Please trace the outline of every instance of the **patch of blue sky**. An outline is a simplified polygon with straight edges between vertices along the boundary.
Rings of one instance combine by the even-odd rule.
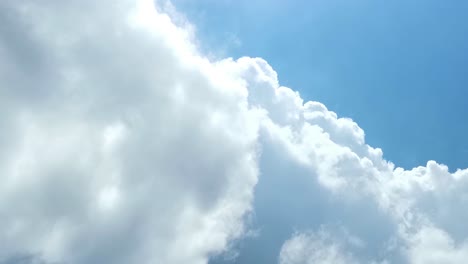
[[[410,168],[421,165],[432,159],[448,165],[451,170],[468,167],[468,51],[468,25],[466,17],[468,6],[467,1],[405,0],[386,1],[356,0],[273,1],[221,0],[172,0],[176,7],[184,13],[197,28],[197,34],[205,51],[221,57],[258,56],[266,59],[278,73],[281,84],[299,91],[304,99],[323,102],[340,116],[352,118],[365,130],[367,144],[383,149],[385,158],[404,168]]]

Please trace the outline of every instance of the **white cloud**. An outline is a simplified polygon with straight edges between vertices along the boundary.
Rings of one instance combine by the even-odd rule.
[[[344,243],[347,238],[335,238],[325,230],[321,230],[317,233],[303,233],[295,234],[283,244],[279,258],[279,264],[349,264],[358,263],[357,261],[351,253],[346,252]]]
[[[206,263],[210,255],[224,250],[229,241],[243,234],[243,216],[250,211],[253,188],[257,180],[257,113],[247,107],[245,88],[231,81],[231,77],[199,55],[184,28],[176,27],[167,15],[155,10],[151,1],[81,1],[76,3],[59,1],[3,1],[0,5],[2,22],[0,48],[2,56],[0,82],[2,145],[0,151],[0,245],[0,261],[19,255],[36,255],[48,262],[94,263]]]
[[[314,216],[324,214],[320,221],[336,221],[351,233],[360,246],[350,246],[349,236],[336,236],[321,231],[296,233],[284,244],[280,256],[281,263],[304,263],[322,261],[329,263],[362,263],[366,259],[391,260],[394,254],[411,263],[461,263],[468,254],[466,240],[468,169],[450,173],[446,167],[430,160],[426,166],[406,171],[384,160],[382,152],[365,144],[364,131],[350,119],[341,118],[318,102],[305,102],[296,91],[279,85],[276,72],[262,58],[247,58],[210,61],[197,51],[191,26],[167,3],[157,9],[150,0],[91,1],[69,2],[50,0],[40,2],[7,0],[0,3],[0,130],[0,261],[18,256],[38,256],[47,262],[94,263],[206,263],[211,256],[228,249],[231,242],[245,233],[243,219],[250,211],[258,172],[265,178],[272,177],[266,171],[291,181],[300,176],[313,179],[311,190],[314,202],[320,205]],[[300,175],[289,176],[290,171],[300,171]]]
[[[296,103],[301,101],[300,96],[290,91],[285,93],[280,91],[289,89],[276,85],[276,74],[271,74],[266,70],[259,76],[270,76],[253,82],[254,89],[270,90],[265,86],[272,86],[271,99],[264,99],[262,106],[270,113],[270,119],[265,120],[262,127],[270,139],[269,143],[282,146],[283,160],[292,159],[294,162],[288,166],[302,166],[307,168],[311,176],[315,176],[319,184],[340,199],[342,204],[356,208],[365,209],[365,212],[354,211],[354,218],[357,214],[361,219],[374,215],[383,214],[389,218],[394,229],[399,231],[394,234],[397,238],[397,250],[387,254],[408,254],[405,258],[409,263],[440,262],[438,255],[451,256],[455,259],[464,259],[456,256],[468,253],[463,245],[455,248],[450,246],[442,247],[440,252],[434,255],[428,254],[422,262],[418,261],[413,255],[415,251],[419,252],[430,244],[414,242],[414,236],[420,236],[423,231],[434,225],[445,234],[445,243],[449,245],[454,238],[463,241],[468,237],[468,231],[464,224],[467,220],[466,209],[468,170],[458,170],[451,174],[446,166],[430,161],[425,166],[406,171],[384,160],[380,149],[375,149],[365,144],[363,131],[351,120],[338,117],[319,102],[308,102],[303,105]],[[274,112],[278,107],[270,102],[279,102],[287,104],[279,107],[283,110],[281,118]],[[356,223],[340,218],[348,228],[356,228]],[[390,235],[387,241],[381,247],[385,252],[386,243],[396,239]],[[364,204],[371,201],[379,207],[374,208]],[[387,229],[387,223],[372,223]],[[258,84],[266,87],[257,88]],[[453,262],[451,257],[446,259]],[[325,247],[324,252],[330,249]]]
[[[468,256],[468,242],[464,241],[457,243],[451,238],[451,236],[442,230],[432,226],[423,226],[415,235],[410,238],[410,246],[407,252],[411,263],[418,264],[433,264],[437,263],[458,264],[466,263]]]

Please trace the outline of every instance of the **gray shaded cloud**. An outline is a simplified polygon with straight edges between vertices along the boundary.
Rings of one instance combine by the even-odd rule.
[[[7,23],[2,25],[0,49],[6,54],[1,63],[3,71],[0,79],[2,107],[1,125],[4,132],[1,151],[0,224],[0,259],[10,259],[15,255],[39,256],[48,263],[151,263],[156,260],[166,263],[205,263],[211,255],[223,251],[229,241],[243,234],[243,218],[250,210],[253,188],[257,180],[256,151],[257,124],[255,113],[247,108],[245,87],[229,84],[230,77],[199,56],[182,29],[175,26],[167,15],[157,11],[151,1],[109,1],[105,2],[83,1],[80,5],[58,1],[5,1],[1,3],[2,17]]]

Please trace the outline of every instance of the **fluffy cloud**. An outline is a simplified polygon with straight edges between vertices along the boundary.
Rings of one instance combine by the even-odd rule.
[[[421,263],[462,263],[468,254],[466,243],[468,169],[449,173],[447,167],[431,161],[425,166],[406,171],[384,160],[382,151],[366,145],[364,131],[352,120],[339,117],[319,102],[304,102],[298,93],[279,84],[276,72],[262,58],[246,58],[210,61],[197,51],[192,28],[166,3],[138,0],[64,2],[53,0],[40,2],[7,0],[0,3],[0,123],[0,262],[133,263],[207,263],[212,256],[230,249],[232,242],[243,237],[246,229],[244,219],[251,211],[258,174],[264,183],[272,179],[287,183],[308,179],[304,187],[310,196],[297,202],[315,205],[312,215],[302,216],[310,226],[291,234],[278,253],[280,263],[377,263],[396,262]],[[286,184],[271,185],[271,195],[255,197],[261,200],[266,197],[276,204],[264,202],[258,211],[281,207],[287,198],[278,201],[269,199],[279,193],[286,197],[293,196],[295,191]],[[324,224],[331,226],[337,223],[346,232],[338,234],[331,229],[321,230]]]
[[[328,194],[317,192],[311,198],[320,201],[324,206],[318,206],[316,213],[332,223],[341,222],[345,228],[357,233],[364,242],[364,247],[375,238],[375,234],[366,231],[373,230],[384,235],[376,241],[381,245],[374,246],[380,253],[374,252],[375,261],[383,262],[434,263],[461,263],[468,252],[465,245],[468,232],[465,225],[467,219],[466,208],[468,170],[460,170],[450,173],[446,166],[430,161],[425,166],[406,171],[383,159],[382,151],[371,147],[365,144],[363,131],[350,119],[340,118],[319,102],[308,102],[304,104],[298,94],[287,88],[278,85],[276,74],[262,60],[251,68],[261,72],[248,86],[252,89],[269,92],[270,99],[264,99],[258,104],[269,113],[269,118],[263,120],[261,132],[267,145],[279,146],[276,159],[288,163],[287,168],[291,171],[296,171],[294,167],[304,168],[300,173],[316,179],[315,186],[310,190],[327,189]],[[299,259],[293,263],[316,262],[316,256],[330,253],[330,263],[340,263],[342,255],[338,254],[335,244],[325,244],[314,238],[309,238],[306,230],[304,234],[296,234],[284,244],[280,257],[281,262],[291,254]],[[354,221],[369,222],[365,219],[378,219],[382,216],[390,221],[376,221],[363,230],[361,224]],[[369,263],[369,255],[359,250],[356,257],[360,263]],[[330,192],[336,202],[332,205],[326,201]],[[296,180],[286,172],[280,172],[281,176]],[[278,163],[268,162],[261,166],[261,172],[267,166]],[[314,218],[320,218],[316,215],[309,217],[312,223]],[[438,250],[434,251],[434,245],[439,245]],[[312,226],[319,228],[322,222]],[[244,59],[251,64],[252,59]],[[394,231],[385,235],[389,229]],[[312,203],[306,200],[301,203]],[[325,206],[334,206],[332,209]]]
[[[465,240],[461,243],[456,243],[452,237],[446,232],[438,228],[429,225],[421,228],[410,240],[410,246],[408,250],[409,262],[416,264],[428,263],[432,264],[439,263],[457,264],[466,262],[468,258],[468,244]]]
[[[430,161],[425,166],[406,171],[383,159],[382,152],[365,144],[363,131],[351,119],[339,118],[322,104],[317,102],[308,102],[303,104],[299,95],[288,88],[277,85],[277,78],[270,68],[264,69],[264,62],[257,62],[255,69],[262,72],[250,87],[269,92],[271,100],[265,100],[259,105],[269,113],[269,118],[263,120],[261,134],[266,137],[267,144],[280,146],[277,159],[289,162],[287,166],[292,172],[294,167],[306,168],[301,173],[316,179],[317,188],[328,190],[338,202],[332,210],[331,221],[342,221],[346,228],[359,233],[363,241],[371,240],[373,235],[368,232],[362,232],[362,226],[354,220],[366,222],[366,218],[375,219],[384,215],[390,222],[372,222],[376,227],[376,231],[394,229],[393,233],[379,240],[381,253],[377,261],[385,262],[389,259],[400,262],[419,263],[462,263],[466,252],[465,241],[468,236],[468,231],[464,225],[467,219],[466,212],[466,203],[468,170],[458,170],[451,174],[446,166]],[[295,235],[284,244],[280,257],[281,262],[292,255],[300,259],[292,263],[316,262],[316,255],[330,254],[330,263],[341,263],[341,255],[337,253],[335,245],[324,244],[315,238],[307,238],[307,233]],[[330,208],[319,208],[316,214],[327,214]],[[350,214],[336,213],[349,208],[355,208]],[[361,254],[359,263],[366,263],[367,254]],[[324,195],[317,192],[313,199],[323,199]],[[433,251],[434,243],[440,246],[437,251]],[[282,109],[281,114],[276,113],[276,109]],[[292,177],[283,172],[283,177]],[[273,162],[262,166],[270,166]],[[325,200],[319,203],[327,204]]]
[[[156,10],[151,1],[83,1],[77,3],[58,1],[3,1],[0,5],[2,24],[0,33],[1,73],[0,77],[1,125],[0,174],[0,261],[30,255],[49,262],[84,263],[187,263],[206,263],[209,256],[225,249],[230,241],[243,233],[243,217],[250,209],[253,188],[257,180],[257,137],[258,123],[256,110],[248,110],[246,89],[197,53],[190,40],[190,34],[183,28],[175,26],[168,15]]]

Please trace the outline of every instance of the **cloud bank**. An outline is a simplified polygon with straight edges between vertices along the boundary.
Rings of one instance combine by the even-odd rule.
[[[279,252],[270,252],[282,263],[392,263],[396,261],[410,263],[462,263],[468,256],[467,228],[468,170],[458,170],[452,173],[443,165],[430,161],[424,166],[406,171],[383,159],[382,151],[366,145],[364,131],[350,119],[339,117],[319,102],[304,102],[297,92],[279,84],[276,72],[261,58],[209,60],[198,51],[191,26],[165,2],[118,0],[68,2],[51,0],[41,2],[5,0],[0,3],[0,127],[0,262],[13,263],[25,260],[55,263],[207,263],[212,257],[232,249],[234,242],[244,237],[249,228],[245,220],[253,211],[254,192],[257,182],[273,177],[294,181],[294,177],[310,178],[310,193],[314,200],[302,200],[304,204],[315,202],[320,205],[314,214],[319,220],[306,229],[292,233]],[[369,219],[386,219],[375,221],[364,231]],[[284,186],[274,186],[279,192]]]

